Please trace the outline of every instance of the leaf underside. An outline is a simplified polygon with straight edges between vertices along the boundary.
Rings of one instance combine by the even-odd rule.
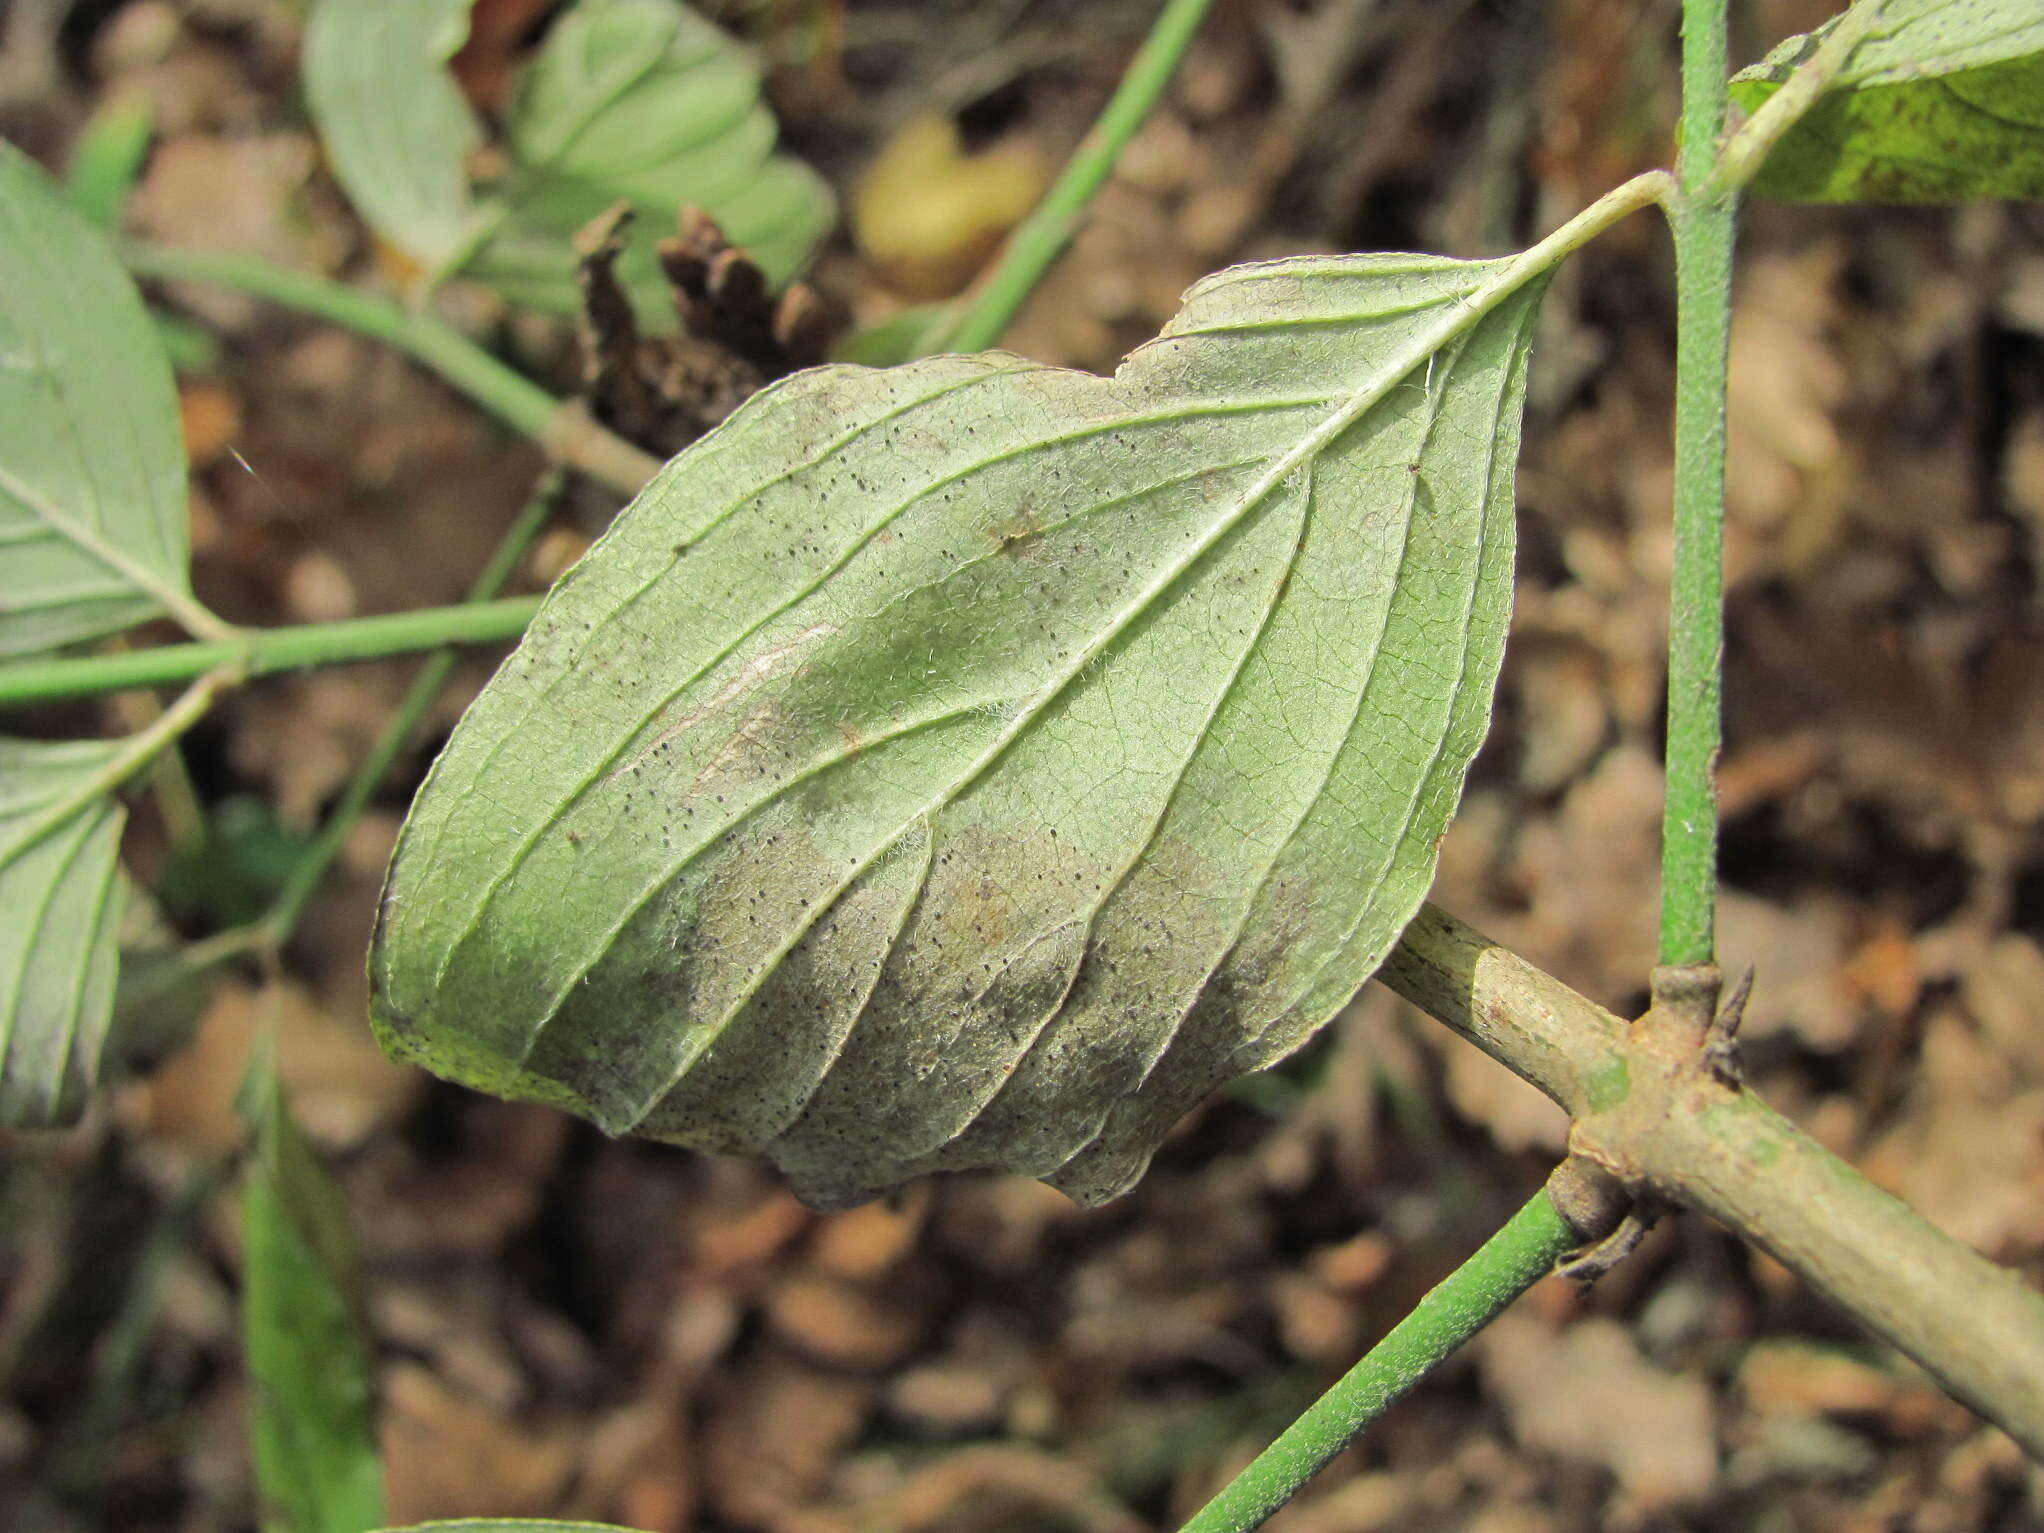
[[[121,907],[116,884],[118,848],[125,813],[116,801],[101,796],[37,835],[41,814],[109,761],[119,750],[118,742],[41,743],[0,738],[0,1083],[0,1126],[47,1127],[76,1121],[95,1081],[113,1004]]]
[[[520,648],[464,718],[414,807],[390,871],[372,963],[377,1032],[390,1052],[485,1090],[559,1104],[618,1132],[772,1159],[810,1203],[845,1207],[933,1169],[1000,1168],[1042,1176],[1087,1203],[1130,1186],[1171,1124],[1219,1081],[1280,1059],[1332,1016],[1374,969],[1420,903],[1490,706],[1510,605],[1513,469],[1537,279],[1514,264],[1368,255],[1236,267],[1197,286],[1173,324],[1107,380],[996,354],[803,372],[767,391],[667,467],[550,596]]]
[[[441,273],[485,282],[516,304],[564,314],[580,310],[573,237],[585,224],[622,199],[642,214],[618,268],[644,319],[673,328],[676,313],[654,253],[684,203],[706,208],[777,284],[798,271],[835,216],[830,189],[807,165],[774,151],[779,128],[760,97],[760,72],[749,54],[724,32],[674,0],[578,0],[555,21],[521,78],[505,122],[506,169],[495,185],[477,191],[469,186],[467,163],[483,135],[444,67],[466,30],[466,4],[436,0],[432,15],[404,0],[321,0],[308,40],[307,75],[312,104],[342,184],[383,234]],[[393,95],[410,105],[391,115]]]
[[[2044,9],[2033,0],[1886,0],[1882,19],[1829,89],[1779,142],[1752,187],[1761,194],[1785,200],[1817,202],[1921,203],[2044,196]],[[1760,107],[1838,21],[1804,37],[1792,38],[1731,81],[1732,101],[1748,114]]]
[[[141,300],[99,234],[42,171],[11,145],[0,143],[0,572],[0,660],[25,656],[125,629],[164,611],[163,592],[188,596],[185,462],[174,380]]]

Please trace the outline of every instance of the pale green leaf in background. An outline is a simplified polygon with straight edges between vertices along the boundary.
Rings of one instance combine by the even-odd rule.
[[[779,285],[801,268],[835,216],[830,189],[805,164],[774,151],[778,127],[761,99],[758,65],[732,38],[676,0],[579,0],[556,19],[520,80],[507,114],[504,173],[487,189],[470,190],[465,165],[481,134],[442,66],[453,48],[413,10],[452,11],[453,25],[465,23],[466,4],[413,7],[408,0],[321,0],[306,62],[315,115],[343,185],[380,232],[437,270],[487,283],[517,304],[562,314],[579,310],[574,233],[620,199],[643,215],[618,270],[647,321],[672,328],[675,314],[653,252],[684,204],[703,206]],[[445,112],[389,115],[382,86],[345,93],[321,78],[369,81],[393,34],[437,43],[405,53],[407,70],[431,73],[433,98],[447,97]],[[406,154],[419,157],[451,216],[428,220],[392,191]],[[462,171],[451,202],[444,186],[451,167]]]
[[[113,1004],[122,903],[117,885],[117,855],[125,811],[114,799],[84,790],[121,751],[121,741],[45,743],[0,738],[0,1126],[45,1128],[76,1120],[95,1082]]]
[[[580,0],[555,26],[522,79],[506,126],[514,169],[501,193],[503,218],[467,265],[466,274],[495,286],[514,302],[563,313],[580,308],[570,242],[575,232],[618,200],[629,200],[643,217],[618,267],[619,276],[647,316],[672,315],[672,301],[659,276],[653,245],[674,231],[676,212],[687,202],[711,212],[731,242],[746,249],[777,286],[798,271],[835,216],[832,194],[802,162],[773,152],[778,127],[760,97],[759,71],[749,55],[721,30],[671,0]]]
[[[1778,143],[1752,188],[1763,195],[1795,201],[1901,203],[2044,197],[2044,5],[2037,0],[1886,0],[1879,21],[1830,88]],[[1732,101],[1749,114],[1766,101],[1837,20],[1805,37],[1792,38],[1731,81]]]
[[[465,247],[476,218],[469,187],[469,157],[483,145],[482,131],[446,65],[468,37],[470,0],[321,0],[314,9],[305,37],[303,71],[308,100],[334,173],[367,221],[426,266],[435,268]]]
[[[168,611],[189,626],[219,625],[191,599],[187,573],[188,531],[185,458],[172,373],[137,291],[97,231],[50,178],[10,144],[0,143],[0,659],[19,657],[118,631]]]
[[[375,1427],[374,1365],[360,1293],[356,1255],[343,1196],[292,1118],[271,1051],[264,1046],[250,1065],[244,1110],[254,1131],[255,1149],[244,1194],[243,1333],[250,1379],[250,1410],[257,1482],[265,1510],[263,1526],[298,1533],[359,1533],[380,1526],[384,1516],[382,1472]]]
[[[810,1202],[841,1207],[935,1169],[1002,1168],[1043,1176],[1088,1203],[1128,1187],[1172,1123],[1218,1082],[1282,1058],[1349,1001],[1417,909],[1488,714],[1511,602],[1514,459],[1540,262],[1357,255],[1238,267],[1199,284],[1172,325],[1107,380],[997,354],[804,372],[763,393],[667,468],[559,586],[437,762],[395,853],[372,959],[375,1023],[389,1051],[482,1089],[557,1103],[618,1131],[772,1159]]]

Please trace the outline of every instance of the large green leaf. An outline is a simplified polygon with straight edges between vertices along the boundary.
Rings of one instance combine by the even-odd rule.
[[[139,297],[100,235],[47,176],[15,148],[0,141],[0,660],[118,631],[166,611],[190,615],[185,462],[173,376]]]
[[[997,354],[809,371],[765,392],[667,468],[547,600],[525,641],[463,720],[413,810],[394,861],[372,961],[377,1029],[391,1052],[487,1090],[555,1102],[619,1131],[774,1159],[812,1203],[846,1205],[933,1168],[1004,1167],[1042,1175],[1088,1202],[1126,1188],[1172,1122],[1216,1082],[1284,1056],[1347,1002],[1418,907],[1488,712],[1510,604],[1513,468],[1536,264],[1364,255],[1243,266],[1202,282],[1168,330],[1107,380]]]
[[[468,160],[483,143],[483,133],[446,66],[467,38],[471,0],[319,0],[307,28],[303,66],[307,96],[333,170],[365,218],[427,265],[437,266],[455,256],[469,238],[476,216],[468,182]]]
[[[121,742],[82,741],[51,744],[0,738],[0,1126],[45,1127],[76,1120],[96,1079],[113,1003],[122,904],[116,886],[117,857],[124,812],[116,801],[91,791],[95,779],[121,751]]]
[[[673,304],[660,279],[654,249],[684,203],[702,206],[779,282],[798,270],[834,217],[831,192],[804,164],[773,151],[778,127],[760,98],[759,68],[729,36],[675,0],[579,0],[556,21],[520,81],[505,124],[506,171],[472,206],[465,181],[451,198],[443,191],[449,167],[461,169],[479,133],[441,67],[459,36],[465,4],[413,7],[408,0],[321,0],[306,62],[315,110],[344,186],[385,235],[438,268],[492,284],[514,302],[566,314],[579,308],[572,237],[585,223],[622,199],[644,214],[619,270],[647,318],[673,324]],[[394,38],[404,39],[402,78],[431,75],[431,100],[448,97],[447,110],[409,112],[386,124],[391,86],[378,77]],[[440,217],[426,218],[415,207],[427,175],[440,192]],[[428,9],[453,15],[444,26],[411,13]]]
[[[1778,143],[1752,188],[1763,194],[1788,200],[1910,203],[2044,196],[2044,7],[2035,0],[1885,0],[1882,16],[1826,92]],[[1734,102],[1750,113],[1766,100],[1840,21],[1836,18],[1814,33],[1789,40],[1731,82]]]
[[[292,1118],[271,1052],[264,1047],[250,1066],[245,1109],[255,1133],[255,1151],[244,1195],[243,1330],[251,1387],[250,1411],[258,1485],[265,1505],[264,1526],[294,1533],[362,1533],[383,1523],[382,1470],[375,1431],[374,1369],[360,1296],[356,1256],[343,1196]]]

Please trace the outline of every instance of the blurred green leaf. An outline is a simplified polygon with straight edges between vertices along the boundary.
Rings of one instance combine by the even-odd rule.
[[[251,924],[265,913],[312,839],[285,825],[265,799],[238,794],[222,800],[207,815],[204,839],[178,850],[170,857],[155,891],[171,919],[217,930]]]
[[[446,66],[467,38],[471,0],[319,0],[306,31],[303,70],[308,100],[334,173],[366,220],[424,264],[437,267],[463,249],[476,219],[469,184],[468,160],[482,145],[483,133]]]
[[[796,273],[835,215],[830,190],[805,164],[773,151],[778,128],[759,96],[761,79],[751,56],[721,30],[672,0],[580,0],[558,21],[521,81],[506,127],[514,168],[499,192],[499,221],[465,270],[522,304],[567,313],[580,308],[570,241],[579,229],[618,200],[630,201],[642,216],[617,270],[646,318],[672,323],[672,300],[658,272],[655,244],[674,231],[676,212],[687,202],[707,208],[732,243],[747,250],[777,286]]]
[[[100,229],[115,229],[144,162],[153,134],[153,114],[147,98],[137,95],[113,95],[100,104],[88,120],[74,148],[68,187],[73,205]]]
[[[195,609],[189,589],[186,466],[174,382],[160,343],[132,282],[114,258],[103,237],[46,175],[11,145],[0,143],[0,658],[18,657],[117,631],[168,611],[191,625]]]
[[[168,359],[177,371],[189,375],[215,374],[219,371],[222,349],[218,338],[209,328],[153,307],[149,312],[155,327],[158,340]]]
[[[268,1046],[251,1062],[244,1104],[256,1141],[244,1197],[245,1242],[242,1305],[244,1338],[250,1377],[254,1456],[266,1528],[298,1533],[365,1533],[383,1522],[382,1470],[375,1431],[373,1358],[359,1290],[356,1257],[343,1196],[294,1122]]]
[[[119,755],[121,742],[40,743],[0,738],[0,1126],[46,1127],[76,1120],[96,1080],[113,1005],[122,904],[116,884],[117,858],[125,812],[115,799],[93,790],[95,777]]]
[[[2044,196],[2044,7],[2035,0],[1859,0],[1859,6],[1885,3],[1875,30],[1858,47],[1831,87],[1778,143],[1751,189],[1786,201],[1920,203]],[[1749,114],[1760,106],[1843,18],[1836,18],[1811,34],[1790,39],[1730,82],[1733,102]]]
[[[464,717],[414,806],[394,858],[371,962],[377,1032],[391,1053],[481,1089],[568,1106],[607,1129],[774,1160],[811,1203],[842,1207],[934,1169],[1002,1168],[1042,1176],[1087,1203],[1127,1188],[1175,1120],[1217,1083],[1286,1056],[1351,998],[1418,908],[1488,714],[1509,611],[1517,428],[1541,272],[1532,264],[1401,255],[1306,258],[1239,267],[1203,281],[1162,336],[1106,380],[994,353],[802,372],[762,393],[661,473],[549,597],[514,655]]]
[[[218,965],[190,959],[191,949],[168,924],[155,897],[122,874],[117,877],[123,912],[118,935],[119,971],[103,1067],[106,1074],[146,1075],[190,1040],[215,991]]]
[[[580,309],[573,235],[612,204],[628,200],[642,216],[618,270],[646,322],[672,328],[676,316],[654,252],[684,204],[701,205],[778,285],[798,271],[835,216],[830,190],[805,164],[774,152],[778,129],[761,98],[758,66],[739,44],[677,0],[578,0],[555,21],[519,81],[505,124],[506,168],[488,188],[448,190],[450,167],[464,168],[481,132],[444,71],[450,23],[430,25],[407,0],[320,0],[308,60],[314,110],[343,184],[382,233],[441,273],[487,282],[517,304],[565,315]],[[395,68],[406,82],[431,74],[433,99],[449,93],[459,112],[413,113],[386,127],[393,86],[382,72],[400,34],[405,41]],[[423,218],[405,170],[413,160],[432,172],[437,218]]]
[[[882,320],[850,333],[832,351],[831,361],[874,367],[896,366],[911,361],[929,352],[925,343],[934,330],[956,315],[956,306],[946,303],[912,305]]]

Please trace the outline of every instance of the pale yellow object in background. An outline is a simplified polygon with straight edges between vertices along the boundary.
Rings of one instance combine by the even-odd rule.
[[[947,114],[928,114],[914,118],[890,139],[858,183],[851,203],[854,237],[885,285],[907,298],[929,300],[952,296],[966,285],[1009,230],[1035,206],[1047,179],[1038,154],[1026,144],[1010,141],[973,155],[964,151],[956,124]]]

